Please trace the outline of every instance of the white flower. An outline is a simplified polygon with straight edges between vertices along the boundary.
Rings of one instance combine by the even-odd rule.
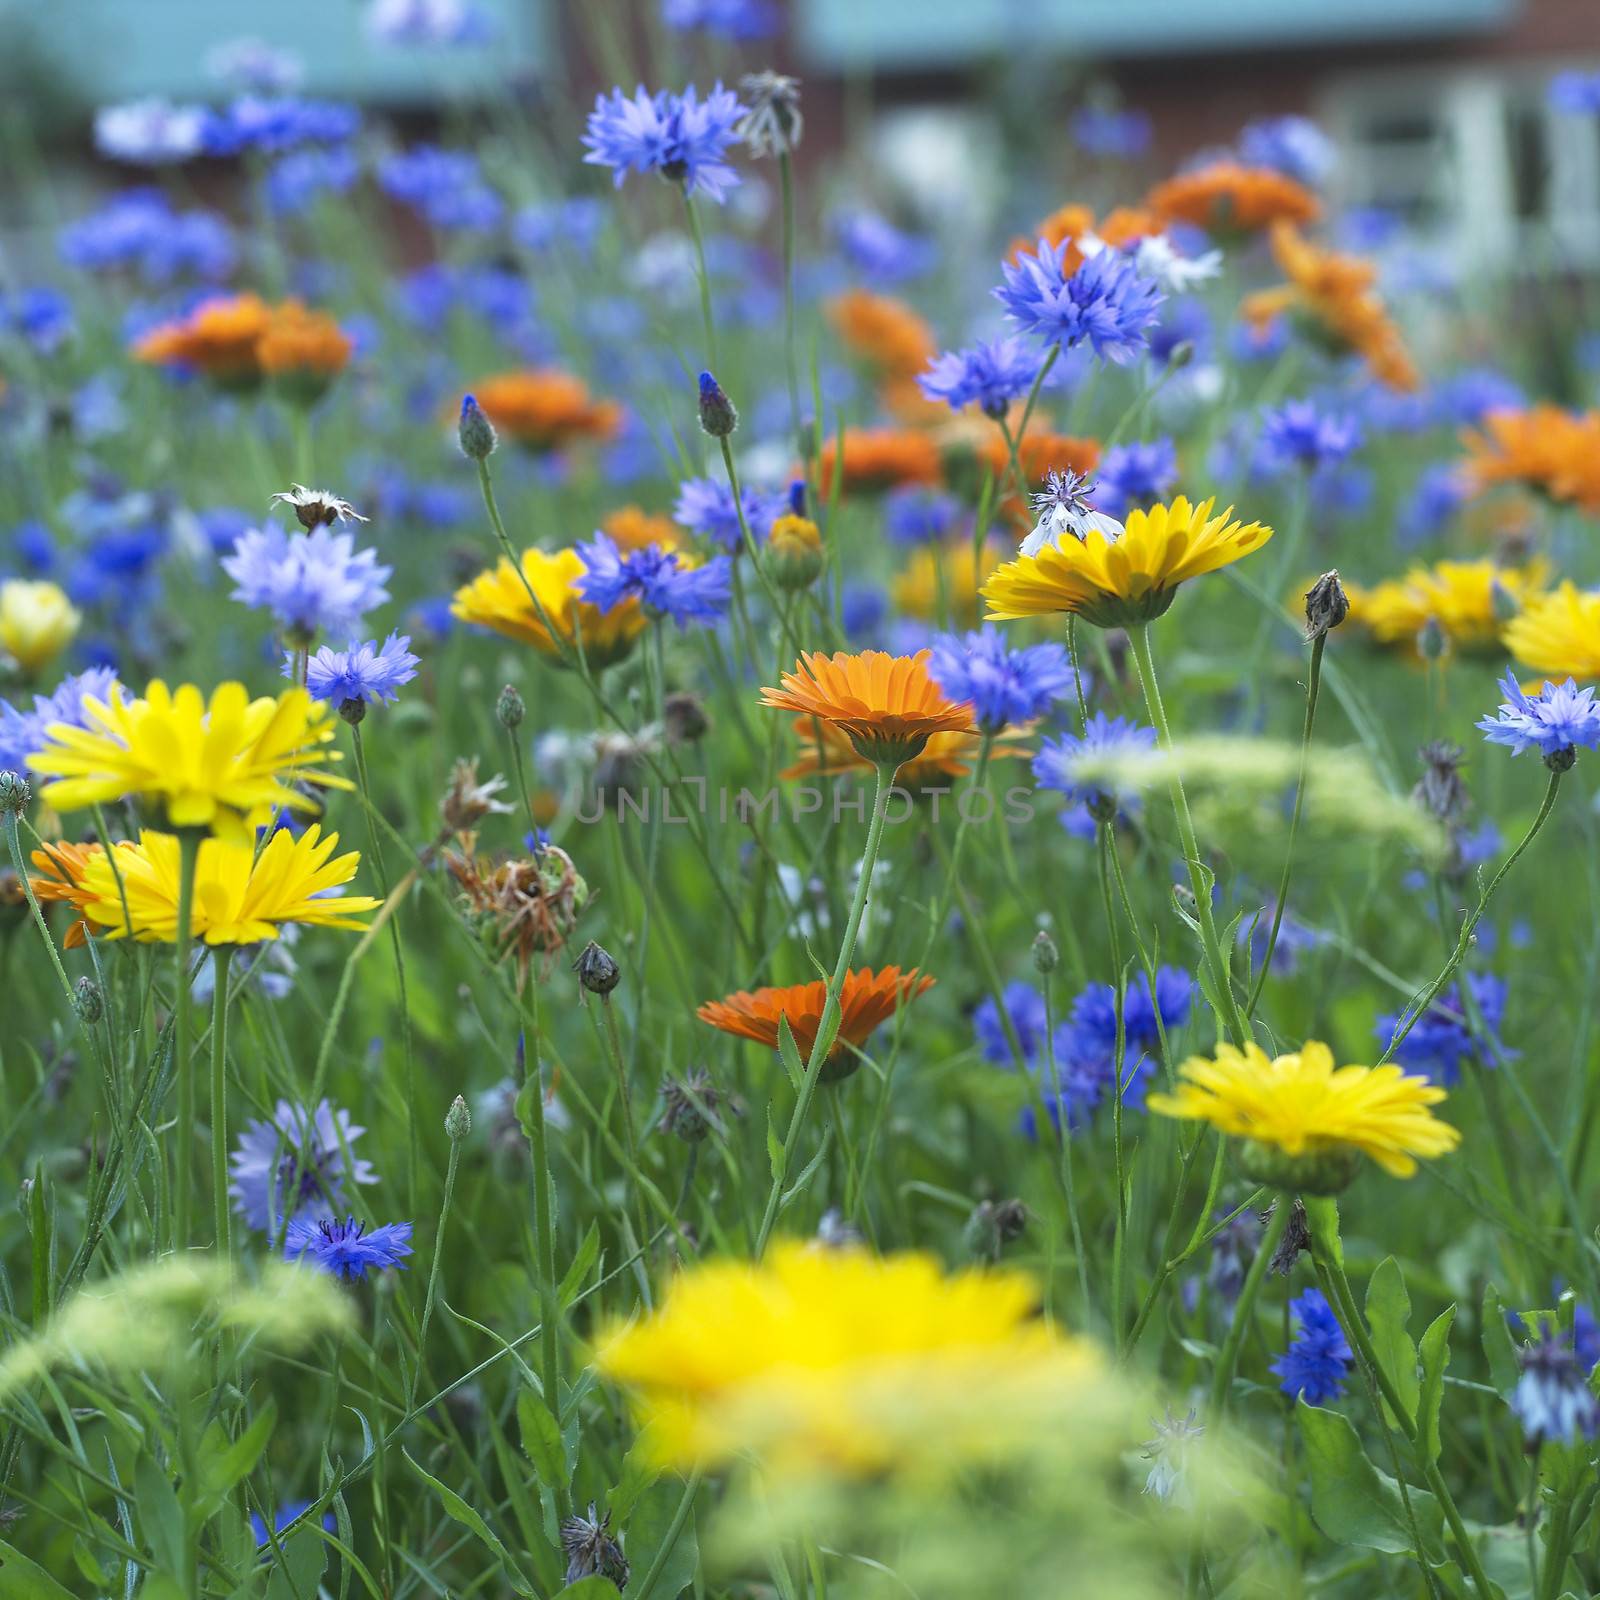
[[[147,165],[183,161],[197,154],[202,146],[207,112],[199,106],[175,106],[165,100],[153,98],[99,108],[94,117],[94,140],[98,152],[114,160]]]
[[[1176,252],[1167,234],[1159,233],[1141,238],[1129,248],[1128,253],[1141,276],[1156,283],[1166,292],[1178,294],[1187,292],[1199,283],[1219,277],[1222,267],[1222,252],[1215,248],[1198,257],[1186,257]],[[1086,259],[1112,247],[1091,232],[1077,240],[1077,248]]]
[[[1059,549],[1061,536],[1068,533],[1081,542],[1092,529],[1113,541],[1123,536],[1124,525],[1116,519],[1092,509],[1088,499],[1092,486],[1087,477],[1070,470],[1048,472],[1045,489],[1032,497],[1037,519],[1035,527],[1022,542],[1019,553],[1025,557],[1033,557],[1046,547]]]

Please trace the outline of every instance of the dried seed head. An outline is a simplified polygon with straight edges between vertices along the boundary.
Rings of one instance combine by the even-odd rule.
[[[660,1119],[660,1127],[687,1143],[695,1143],[703,1139],[715,1120],[717,1107],[722,1097],[705,1069],[695,1068],[682,1079],[667,1079],[662,1086],[663,1107]]]
[[[1005,1246],[1021,1236],[1027,1226],[1028,1212],[1021,1199],[1012,1198],[1003,1200],[986,1199],[977,1205],[969,1217],[966,1227],[966,1241],[975,1254],[990,1260],[997,1260]]]
[[[1422,775],[1412,792],[1412,799],[1439,822],[1449,827],[1461,822],[1470,807],[1470,798],[1461,777],[1462,748],[1449,740],[1435,740],[1418,749],[1418,757],[1422,765]]]
[[[560,1525],[561,1552],[568,1558],[564,1582],[570,1586],[588,1577],[597,1576],[607,1579],[620,1591],[625,1589],[630,1575],[630,1568],[619,1543],[609,1535],[610,1514],[597,1516],[597,1503],[590,1501],[586,1514],[572,1516]]]
[[[1337,571],[1333,569],[1319,577],[1305,595],[1306,637],[1309,642],[1321,637],[1344,622],[1349,612],[1349,601]]]
[[[701,698],[692,691],[673,691],[665,697],[662,710],[662,729],[667,742],[672,745],[698,742],[710,729],[710,719]]]
[[[499,774],[480,783],[477,772],[477,758],[458,759],[453,767],[449,786],[441,800],[441,815],[446,829],[454,834],[472,831],[484,817],[494,813],[509,814],[513,808],[495,798],[506,786],[506,779]]]
[[[621,977],[620,967],[608,952],[594,940],[590,940],[573,965],[582,986],[587,992],[607,997],[617,987]]]
[[[1268,1264],[1268,1272],[1284,1276],[1289,1275],[1299,1255],[1310,1250],[1311,1240],[1306,1212],[1301,1200],[1297,1196],[1291,1201],[1292,1209],[1283,1236]],[[1280,1197],[1274,1205],[1286,1203],[1284,1197]],[[1270,1210],[1263,1217],[1270,1216]]]
[[[298,521],[309,532],[320,526],[349,521],[366,522],[367,518],[356,512],[351,503],[328,491],[310,489],[303,485],[293,484],[290,491],[277,493],[271,496],[268,504],[275,505],[282,504],[291,507]]]
[[[769,70],[743,76],[739,89],[750,109],[735,130],[755,157],[782,155],[797,148],[803,133],[803,118],[800,107],[800,83],[796,78]]]

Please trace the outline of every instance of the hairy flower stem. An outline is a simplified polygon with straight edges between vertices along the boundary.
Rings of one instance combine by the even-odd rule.
[[[778,1215],[784,1187],[820,1076],[821,1067],[834,1043],[841,1015],[840,995],[854,950],[882,840],[887,808],[897,764],[877,762],[873,810],[857,883],[835,968],[827,987],[823,1013],[797,1093],[795,1106],[782,1146],[774,1155],[773,1180],[752,1253],[758,1261],[763,1255]]]
[[[1065,1194],[1070,1229],[1076,1261],[1081,1305],[1081,1326],[1088,1326],[1092,1304],[1088,1273],[1088,1265],[1075,1184],[1070,1130],[1063,1118],[1057,1130],[1060,1166],[1060,1182]],[[1054,1091],[1059,1080],[1054,1044],[1053,974],[1044,973],[1041,982],[1045,1011],[1045,1029],[1042,1041],[1046,1070],[1046,1081]],[[1045,1134],[1041,1124],[1040,1138]]]
[[[1214,1370],[1207,1415],[1208,1426],[1221,1424],[1226,1414],[1239,1355],[1253,1319],[1255,1304],[1268,1267],[1286,1230],[1293,1210],[1292,1196],[1279,1195],[1257,1251],[1248,1270]]]
[[[633,1109],[630,1072],[624,1056],[617,1017],[609,995],[601,995],[599,1000],[606,1046],[618,1084],[619,1104],[624,1130],[624,1143],[629,1157],[628,1186],[631,1191],[641,1242],[649,1236],[639,1184],[640,1164]]]
[[[461,1139],[451,1137],[439,1219],[422,1314],[417,1337],[416,1353],[407,1390],[406,1407],[408,1413],[414,1409],[417,1389],[425,1361],[426,1340],[435,1301],[448,1220],[450,1214],[460,1155]]]
[[[12,862],[32,913],[48,951],[70,1009],[73,1005],[74,991],[38,902],[22,855],[16,815],[8,812],[2,816]]]
[[[1036,375],[1028,395],[1017,428],[1013,432],[1003,420],[1000,425],[1007,446],[1010,465],[1017,491],[1025,511],[1029,501],[1029,486],[1020,458],[1020,447],[1035,408],[1042,386],[1060,355],[1061,347],[1058,343],[1052,347]]]
[[[1303,808],[1310,748],[1320,687],[1322,662],[1327,634],[1322,632],[1312,642],[1308,673],[1306,705],[1295,792],[1284,862],[1278,886],[1271,927],[1258,972],[1246,1005],[1245,1014],[1247,1020],[1254,1015],[1270,968],[1283,921],[1293,866],[1296,841]]]
[[[197,859],[202,835],[193,828],[179,829],[179,880],[174,952],[174,1032],[173,1063],[177,1081],[177,1118],[173,1170],[174,1200],[172,1241],[174,1250],[186,1250],[191,1242],[192,1167],[190,1146],[195,1120],[195,1086],[191,1047],[191,978],[188,970]]]
[[[718,358],[710,282],[706,264],[703,234],[697,209],[686,186],[682,192],[688,224],[695,252],[700,302],[710,369],[714,372],[718,363]]]
[[[797,443],[801,433],[794,281],[797,237],[796,223],[795,188],[791,152],[786,147],[778,152],[781,203],[784,298],[784,343],[786,378],[790,405],[791,428]]]
[[[788,638],[790,651],[797,656],[800,649],[790,621],[790,608],[786,607],[764,566],[745,514],[740,483],[729,439],[724,436],[718,440],[740,532],[753,569],[761,583],[783,637]]]
[[[1111,895],[1109,857],[1114,845],[1109,822],[1097,825],[1097,860],[1102,902],[1113,969],[1114,1038],[1112,1060],[1113,1169],[1115,1186],[1115,1206],[1110,1307],[1114,1346],[1120,1351],[1123,1322],[1122,1311],[1126,1245],[1128,1180],[1123,1132],[1123,1104],[1126,1039],[1125,1017],[1126,987],[1117,926]]]
[[[1425,1480],[1438,1501],[1452,1533],[1461,1560],[1481,1600],[1493,1600],[1496,1591],[1485,1574],[1463,1520],[1436,1464],[1415,1448],[1419,1441],[1419,1425],[1378,1360],[1367,1328],[1345,1274],[1336,1201],[1332,1197],[1303,1195],[1314,1261],[1335,1291],[1336,1309],[1342,1325],[1363,1366],[1383,1396],[1400,1431],[1414,1449]]]
[[[1420,1018],[1428,1012],[1434,1001],[1450,981],[1464,960],[1477,925],[1500,884],[1540,831],[1552,811],[1563,773],[1552,769],[1543,801],[1529,829],[1480,894],[1478,902],[1464,922],[1455,947],[1438,976],[1412,1007],[1376,1064],[1382,1065],[1389,1061]]]
[[[1222,1021],[1234,1046],[1242,1049],[1250,1036],[1234,995],[1231,967],[1221,948],[1212,907],[1210,874],[1200,859],[1198,843],[1181,777],[1173,766],[1170,782],[1170,791],[1192,889],[1205,957],[1213,982]],[[1146,623],[1128,629],[1131,653],[1161,749],[1170,756],[1173,744],[1157,682]]]
[[[228,983],[233,947],[225,944],[213,949],[213,1002],[210,1046],[211,1142],[211,1159],[216,1248],[226,1257],[231,1252],[231,1228],[227,1178],[226,1059]]]

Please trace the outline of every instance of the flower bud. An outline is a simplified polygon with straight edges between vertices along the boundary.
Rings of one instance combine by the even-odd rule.
[[[1576,747],[1572,745],[1565,745],[1549,752],[1544,757],[1544,765],[1553,773],[1563,773],[1572,769],[1576,760]]]
[[[453,1100],[444,1119],[445,1132],[453,1143],[457,1143],[467,1137],[471,1129],[471,1115],[465,1099],[458,1094]]]
[[[367,704],[363,697],[352,697],[340,701],[338,708],[338,714],[345,722],[353,727],[359,726],[365,720]]]
[[[583,988],[591,993],[606,997],[617,987],[621,976],[620,968],[611,955],[592,939],[572,965]]]
[[[1241,1146],[1240,1157],[1241,1170],[1250,1181],[1275,1188],[1287,1195],[1302,1194],[1317,1196],[1335,1195],[1346,1189],[1358,1174],[1360,1154],[1353,1146],[1339,1144],[1311,1147],[1301,1154],[1292,1155],[1280,1147],[1246,1139]]]
[[[792,514],[785,514],[775,519],[768,537],[769,559],[774,580],[780,588],[792,591],[806,588],[820,575],[823,564],[823,550],[820,532],[815,523],[804,517]]]
[[[83,1023],[92,1025],[100,1021],[104,1013],[104,997],[99,985],[89,976],[79,978],[74,990],[73,1003],[76,1014]]]
[[[699,420],[704,433],[714,438],[725,439],[734,432],[738,424],[737,410],[710,371],[702,371],[699,376]]]
[[[669,1078],[662,1085],[662,1109],[659,1126],[687,1143],[696,1143],[703,1139],[716,1119],[721,1095],[709,1075],[701,1068],[692,1069],[682,1080]]]
[[[1333,569],[1319,577],[1305,595],[1306,637],[1310,641],[1321,637],[1344,622],[1349,612],[1348,598],[1340,580],[1337,570]]]
[[[497,439],[494,427],[471,393],[463,396],[458,426],[458,441],[463,454],[474,461],[484,461],[496,449]]]
[[[1515,619],[1521,610],[1521,605],[1515,593],[1503,583],[1499,577],[1494,577],[1491,586],[1491,605],[1494,618],[1498,623],[1505,624]]]
[[[1416,637],[1416,647],[1421,658],[1426,661],[1437,661],[1445,652],[1446,640],[1443,630],[1437,618],[1430,615],[1424,621]]]
[[[692,691],[683,690],[670,693],[664,699],[662,710],[662,724],[665,737],[669,744],[693,743],[703,738],[710,728],[710,720],[702,700]]]
[[[496,715],[502,726],[508,730],[513,730],[520,726],[524,719],[526,710],[524,700],[515,686],[508,683],[501,690],[496,703]]]
[[[1027,1225],[1028,1211],[1020,1199],[997,1200],[987,1199],[979,1203],[970,1214],[965,1230],[966,1242],[974,1254],[992,1261],[998,1259],[1005,1245],[1021,1236]]]
[[[31,799],[31,789],[25,777],[19,772],[9,769],[0,771],[0,815],[18,816],[25,810]]]
[[[1055,971],[1059,963],[1059,949],[1047,929],[1041,928],[1036,934],[1032,944],[1032,958],[1035,969],[1042,975],[1047,975]]]

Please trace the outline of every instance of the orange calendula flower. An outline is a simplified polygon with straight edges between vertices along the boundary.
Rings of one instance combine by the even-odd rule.
[[[621,409],[615,403],[593,400],[586,385],[574,375],[555,369],[534,369],[497,374],[480,380],[472,390],[482,410],[502,433],[533,451],[553,451],[576,441],[608,438],[616,432],[621,420]]]
[[[843,492],[880,492],[906,485],[938,486],[942,481],[943,471],[938,444],[926,434],[892,429],[847,429],[843,436]],[[819,483],[824,497],[832,493],[839,439],[831,438],[824,442],[818,458]]]
[[[937,353],[936,341],[929,326],[913,309],[900,300],[853,287],[830,300],[825,307],[828,319],[849,351],[887,377],[911,378],[924,369]]]
[[[1557,406],[1541,403],[1525,410],[1499,410],[1488,413],[1479,431],[1464,430],[1461,437],[1469,455],[1465,466],[1469,481],[1477,492],[1504,484],[1529,488],[1556,502],[1575,504],[1587,512],[1600,512],[1600,411],[1570,413]]]
[[[87,933],[86,908],[97,895],[94,886],[85,884],[85,878],[92,865],[104,855],[104,849],[98,842],[85,845],[69,842],[47,843],[31,853],[31,860],[41,875],[29,878],[34,895],[42,903],[65,903],[78,914],[62,941],[64,949],[73,949],[84,945]]]
[[[629,504],[617,509],[602,520],[600,527],[623,552],[652,547],[674,549],[682,542],[683,532],[668,516],[648,513],[636,504]]]
[[[1179,220],[1220,234],[1260,232],[1280,221],[1302,224],[1317,220],[1322,205],[1312,192],[1290,178],[1271,169],[1249,167],[1225,159],[1158,184],[1148,195],[1146,205],[1164,224]]]
[[[970,704],[951,702],[931,679],[926,665],[932,652],[925,650],[913,656],[893,656],[877,651],[836,655],[803,654],[795,672],[783,673],[782,687],[762,689],[762,704],[812,717],[841,729],[862,757],[876,766],[899,766],[921,754],[931,736],[944,732],[971,732],[976,728]]]
[[[267,326],[256,343],[256,357],[263,372],[298,398],[310,401],[317,399],[347,364],[353,348],[353,341],[330,315],[309,309],[300,302],[291,300],[274,308]]]
[[[932,735],[920,754],[903,764],[896,775],[895,784],[915,797],[942,785],[947,792],[950,781],[968,775],[977,760],[982,740],[978,733],[945,732]],[[827,777],[872,771],[871,763],[859,755],[848,737],[836,727],[813,717],[797,717],[792,728],[800,748],[799,758],[779,774],[784,781],[816,776]],[[991,758],[1026,757],[1032,753],[1018,742],[1023,731],[1007,729],[991,747]]]
[[[1375,377],[1393,389],[1412,393],[1419,387],[1419,377],[1400,335],[1375,288],[1376,267],[1368,260],[1324,250],[1310,243],[1290,222],[1280,222],[1272,228],[1273,252],[1288,281],[1284,286],[1248,297],[1241,308],[1245,319],[1260,326],[1283,312],[1301,317],[1314,334],[1337,353],[1354,352],[1362,357]]]
[[[576,585],[588,570],[577,551],[569,547],[550,553],[532,547],[522,552],[520,573],[504,558],[453,594],[452,615],[533,646],[546,656],[563,664],[571,658],[581,640],[584,658],[595,671],[623,659],[649,623],[638,600],[630,596],[606,612],[580,596]]]
[[[1039,239],[1044,238],[1053,248],[1067,242],[1070,246],[1063,263],[1065,273],[1069,275],[1081,265],[1084,258],[1077,244],[1090,234],[1115,248],[1161,232],[1161,220],[1145,208],[1116,207],[1097,223],[1091,207],[1077,203],[1068,203],[1044,218],[1027,237],[1014,240],[1009,251],[1010,259],[1035,250]]]
[[[820,1029],[826,1002],[827,983],[819,978],[809,983],[736,992],[719,1001],[709,1001],[697,1008],[697,1017],[722,1031],[778,1049],[780,1018],[786,1020],[802,1062],[808,1061]],[[877,972],[864,968],[847,973],[840,995],[841,1018],[837,1037],[820,1069],[820,1082],[836,1081],[850,1075],[859,1064],[853,1052],[904,1002],[908,1003],[934,984],[935,978],[890,965]]]
[[[185,318],[153,328],[133,347],[136,360],[161,365],[178,364],[194,368],[217,383],[230,387],[247,387],[258,383],[262,374],[257,346],[273,320],[270,306],[256,294],[210,298],[197,305]]]

